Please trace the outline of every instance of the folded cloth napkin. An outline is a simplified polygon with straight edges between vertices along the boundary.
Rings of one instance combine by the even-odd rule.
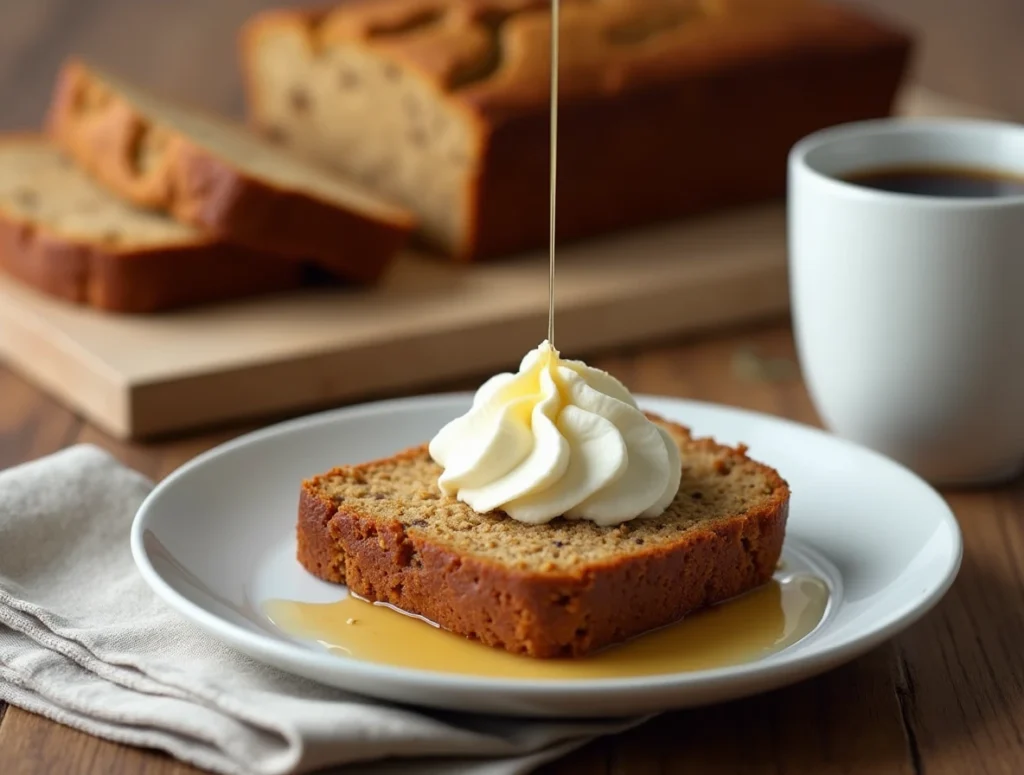
[[[126,744],[163,750],[182,760],[215,772],[275,775],[347,765],[342,772],[480,775],[510,775],[528,772],[597,736],[627,729],[643,720],[565,721],[512,719],[419,710],[380,702],[322,686],[258,664],[206,636],[161,603],[136,573],[129,547],[129,524],[152,483],[95,447],[82,445],[0,473],[0,699],[92,734]]]

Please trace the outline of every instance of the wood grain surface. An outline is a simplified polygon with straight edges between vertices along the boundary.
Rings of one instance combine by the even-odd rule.
[[[657,773],[776,773],[780,775],[1022,773],[1024,762],[1024,481],[1002,488],[945,492],[964,530],[965,558],[959,579],[940,606],[911,629],[861,659],[818,678],[762,696],[707,709],[667,714],[632,732],[599,741],[544,769],[545,775],[645,775]],[[231,47],[224,44],[241,18],[268,2],[257,0],[0,0],[0,126],[31,128],[41,115],[52,78],[62,57],[74,51],[111,66],[130,68],[139,78],[212,107],[238,113],[241,103]],[[620,376],[635,390],[732,404],[816,424],[817,420],[795,368],[792,338],[788,327],[735,331],[696,341],[653,342],[644,348],[594,357],[593,363]],[[1023,116],[1024,4],[1018,0],[860,0],[903,19],[927,36],[917,70],[928,85]],[[249,429],[237,426],[210,434],[143,445],[118,442],[86,424],[33,387],[0,366],[0,468],[31,459],[78,441],[96,443],[156,479],[205,449]],[[0,704],[0,774],[5,775],[183,775],[197,772],[162,755],[107,743]]]

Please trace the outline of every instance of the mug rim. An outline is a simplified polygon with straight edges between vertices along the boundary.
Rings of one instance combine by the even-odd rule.
[[[911,118],[889,117],[840,124],[818,130],[799,140],[789,151],[789,164],[791,172],[796,166],[803,173],[847,196],[875,199],[915,207],[966,209],[994,209],[1024,207],[1024,194],[986,197],[954,197],[929,194],[913,194],[889,191],[863,186],[823,172],[808,162],[807,157],[816,150],[853,138],[889,135],[905,135],[917,132],[941,132],[956,134],[970,131],[1007,132],[1024,135],[1024,125],[1010,121],[961,117],[947,118]]]

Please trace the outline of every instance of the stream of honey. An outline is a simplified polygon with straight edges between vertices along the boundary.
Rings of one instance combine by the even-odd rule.
[[[549,245],[548,342],[555,348],[554,331],[555,299],[555,275],[557,184],[558,96],[560,8],[560,0],[552,0],[552,15],[550,53],[551,58],[550,69],[551,76],[550,97],[550,172],[549,187],[550,205],[549,228]]]

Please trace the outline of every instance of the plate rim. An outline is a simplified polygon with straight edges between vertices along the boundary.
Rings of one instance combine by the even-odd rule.
[[[915,623],[938,603],[954,583],[963,559],[963,536],[953,511],[937,490],[905,466],[877,452],[813,426],[771,414],[728,405],[669,396],[640,393],[633,394],[639,404],[672,403],[683,414],[690,409],[737,415],[741,418],[778,423],[790,429],[813,434],[901,471],[933,496],[943,511],[939,526],[947,528],[954,546],[939,581],[927,593],[889,612],[874,626],[849,639],[810,651],[790,649],[750,663],[696,671],[601,679],[541,679],[499,678],[407,668],[312,651],[265,633],[253,632],[210,611],[176,591],[152,565],[144,544],[147,518],[165,491],[208,461],[232,451],[343,417],[417,406],[427,408],[472,399],[472,391],[454,391],[386,399],[330,409],[268,425],[222,443],[182,464],[157,484],[140,505],[132,522],[130,544],[135,564],[146,583],[172,609],[230,647],[293,673],[280,665],[298,661],[311,668],[336,674],[357,672],[365,678],[399,682],[417,690],[500,691],[512,697],[527,698],[550,692],[576,697],[597,692],[608,694],[709,688],[725,682],[765,680],[778,673],[797,672],[809,676],[859,656]]]

